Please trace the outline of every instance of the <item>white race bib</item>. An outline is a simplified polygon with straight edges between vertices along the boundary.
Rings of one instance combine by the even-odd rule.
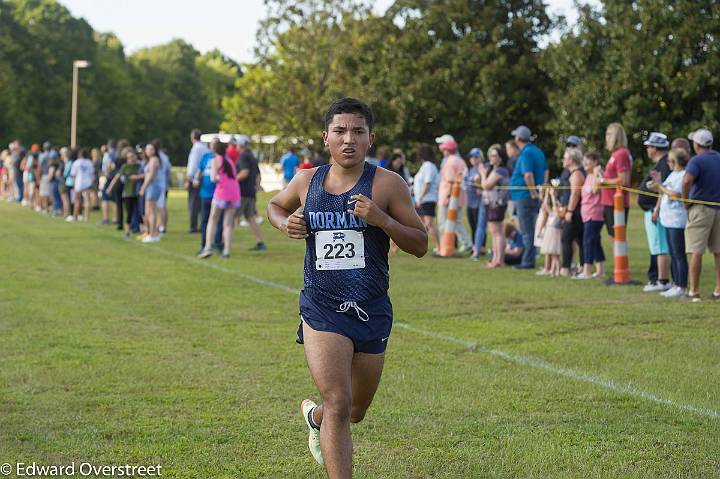
[[[315,232],[316,269],[321,271],[328,270],[336,270],[359,269],[365,267],[364,246],[363,232],[352,230],[325,230]]]

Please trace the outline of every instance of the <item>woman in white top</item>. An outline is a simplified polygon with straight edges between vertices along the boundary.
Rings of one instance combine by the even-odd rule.
[[[434,222],[435,213],[438,200],[438,193],[440,177],[435,161],[433,150],[428,146],[421,146],[417,152],[417,159],[423,163],[414,177],[413,182],[413,193],[416,209],[426,229],[429,233],[435,245],[435,250],[439,250],[438,229]]]
[[[672,170],[664,182],[660,183],[660,171],[651,172],[652,180],[647,186],[651,189],[655,189],[662,194],[658,219],[666,231],[671,261],[671,270],[674,286],[670,289],[659,294],[665,297],[682,297],[687,295],[688,269],[684,235],[688,217],[686,208],[680,200],[685,171],[689,155],[684,149],[676,148],[670,151],[668,155],[668,165]]]
[[[81,149],[78,153],[78,158],[72,164],[70,175],[74,180],[75,202],[74,201],[73,216],[67,221],[88,221],[91,207],[91,194],[95,176],[95,169],[91,160],[87,158],[87,150]],[[84,206],[84,216],[79,216],[81,204]]]

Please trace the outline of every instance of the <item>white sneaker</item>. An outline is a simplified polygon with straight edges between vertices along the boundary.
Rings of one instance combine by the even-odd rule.
[[[248,227],[249,225],[249,223],[244,219],[242,219],[239,224],[239,227]]]
[[[35,212],[41,212],[42,210],[42,208],[38,206],[37,205],[34,209]]]
[[[464,253],[468,251],[472,248],[472,245],[470,244],[464,244],[460,246],[457,251],[459,253]]]
[[[159,242],[161,238],[157,237],[152,237],[154,236],[147,235],[140,241],[145,244]]]
[[[74,221],[74,217],[70,215],[65,218],[66,223],[67,222],[72,222]]]
[[[319,464],[323,465],[324,462],[320,445],[320,431],[312,427],[309,422],[308,417],[309,412],[317,406],[311,399],[305,399],[301,405],[301,411],[304,420],[309,430],[308,446],[313,457]]]
[[[675,286],[664,292],[660,293],[660,295],[666,298],[684,297],[687,296],[687,291],[683,288],[676,286]]]
[[[264,217],[259,215],[255,217],[255,219],[257,224],[260,225],[264,222]]]
[[[78,221],[85,221],[85,217],[83,215],[79,215],[78,217]]]
[[[669,283],[663,284],[659,282],[653,283],[650,282],[646,284],[647,285],[643,288],[643,292],[660,292],[668,290],[670,287]]]

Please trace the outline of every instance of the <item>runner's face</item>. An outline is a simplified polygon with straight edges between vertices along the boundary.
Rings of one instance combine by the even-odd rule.
[[[353,113],[343,113],[334,115],[332,122],[329,125],[327,131],[323,132],[323,140],[328,147],[333,160],[341,166],[346,167],[351,167],[361,163],[364,161],[367,151],[374,139],[374,134],[369,131],[366,120],[362,115]]]

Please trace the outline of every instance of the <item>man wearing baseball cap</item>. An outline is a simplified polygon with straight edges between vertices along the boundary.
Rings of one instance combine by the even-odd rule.
[[[443,149],[442,146],[444,144],[455,144],[457,149],[457,143],[452,135],[448,134],[444,134],[439,137],[436,137],[435,140],[443,156],[440,165],[441,170],[444,166],[446,159],[449,155],[447,149]]]
[[[660,204],[660,199],[650,194],[638,194],[638,206],[644,211],[644,223],[650,254],[650,265],[648,271],[648,284],[643,288],[643,292],[660,292],[668,290],[671,286],[669,282],[670,264],[669,249],[666,230],[658,219]],[[671,171],[668,165],[668,156],[669,140],[665,134],[657,132],[652,132],[644,143],[647,154],[653,164],[640,185],[640,190],[649,193],[648,183],[654,181],[654,176],[659,176],[659,183],[664,183]]]
[[[687,199],[713,203],[706,204],[686,202],[685,205],[688,210],[688,222],[685,230],[686,252],[691,254],[689,270],[689,287],[688,296],[694,302],[700,301],[699,284],[703,254],[706,248],[714,254],[716,278],[716,286],[711,298],[715,300],[720,300],[720,154],[712,149],[713,143],[713,137],[711,131],[702,128],[690,133],[689,138],[692,142],[696,155],[688,162],[682,188],[682,198]]]
[[[445,141],[439,145],[439,149],[443,152],[444,158],[440,173],[440,181],[438,197],[439,211],[438,224],[441,236],[445,227],[450,197],[453,183],[459,178],[466,178],[468,170],[465,161],[459,156],[457,143],[452,139],[448,139],[449,135],[444,135],[438,139],[445,139]],[[471,245],[462,217],[461,211],[467,204],[467,196],[465,188],[461,188],[458,206],[457,218],[455,224],[455,231],[459,245],[458,252],[463,252],[468,250]]]
[[[518,158],[510,180],[510,186],[520,188],[511,190],[511,198],[515,203],[519,221],[520,230],[526,247],[523,253],[521,264],[513,267],[517,269],[535,269],[536,248],[533,246],[535,233],[535,225],[540,208],[539,193],[536,187],[547,182],[548,172],[547,163],[543,151],[531,142],[531,130],[522,124],[511,132],[520,150]]]
[[[566,147],[577,148],[583,149],[582,148],[582,141],[578,136],[574,135],[571,135],[567,137],[566,142]]]

